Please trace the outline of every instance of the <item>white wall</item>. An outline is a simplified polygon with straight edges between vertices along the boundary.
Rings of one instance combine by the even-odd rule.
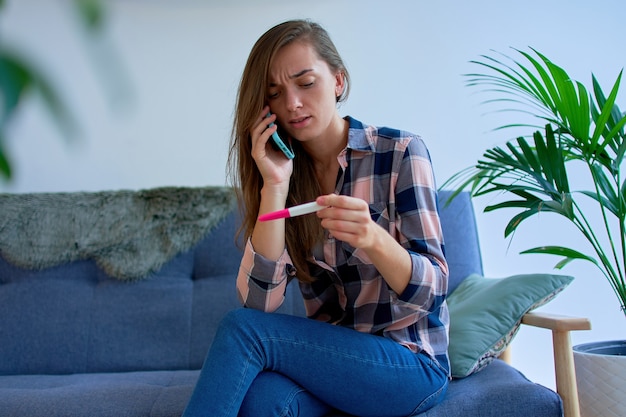
[[[307,16],[323,24],[330,31],[353,76],[352,98],[340,110],[368,123],[392,126],[421,134],[429,145],[439,182],[474,162],[488,146],[508,140],[510,135],[489,130],[508,121],[500,115],[484,115],[486,108],[479,105],[482,98],[466,87],[461,74],[478,69],[467,62],[493,50],[513,54],[509,47],[525,49],[531,45],[568,70],[572,76],[588,84],[592,70],[607,90],[626,63],[624,51],[626,3],[621,0],[528,0],[524,2],[505,2],[493,0],[455,1],[292,0],[240,1],[105,0],[111,19],[106,38],[125,76],[127,100],[120,100],[115,85],[103,84],[89,57],[89,44],[82,39],[67,2],[59,0],[8,0],[0,16],[0,41],[18,46],[28,56],[40,63],[60,86],[80,124],[81,134],[73,141],[64,140],[36,98],[29,101],[11,127],[8,149],[16,165],[13,182],[0,184],[0,192],[72,191],[129,188],[134,189],[168,185],[224,185],[225,162],[235,94],[240,74],[251,45],[264,30],[285,19]],[[494,213],[478,217],[486,275],[495,277],[524,272],[551,272],[556,258],[517,254],[521,250],[541,244],[568,244],[578,237],[567,228],[558,228],[550,217],[527,224],[511,244],[501,236],[507,216]],[[578,263],[563,272],[577,276],[576,282],[543,310],[591,318],[595,330],[573,334],[574,344],[593,340],[625,338],[626,322],[606,282],[589,266]],[[514,342],[514,362],[529,378],[553,388],[550,333],[523,329]],[[626,109],[626,94],[622,91],[617,103]],[[99,66],[109,77],[116,68]],[[476,204],[478,211],[488,202],[478,200]]]

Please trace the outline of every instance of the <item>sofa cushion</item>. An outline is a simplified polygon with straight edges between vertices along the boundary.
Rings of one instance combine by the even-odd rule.
[[[548,302],[574,279],[568,276],[545,274],[522,274],[499,279],[489,279],[475,274],[466,278],[448,298],[448,304],[450,315],[450,340],[449,353],[452,375],[458,378],[467,376],[479,370],[504,351],[518,330],[524,314]]]
[[[163,417],[180,416],[190,396],[197,379],[199,371],[155,371],[120,373],[104,373],[61,375],[28,375],[0,376],[0,392],[1,416],[18,417],[27,416],[31,417],[80,416],[103,417],[138,416]]]
[[[235,288],[235,273],[208,275],[192,274],[193,253],[182,253],[152,276],[137,282],[129,283],[110,278],[90,261],[80,261],[67,265],[34,272],[20,269],[9,264],[0,257],[0,275],[6,278],[0,285],[0,341],[0,375],[27,374],[57,374],[151,370],[200,369],[219,322],[228,311],[240,307]],[[303,314],[304,309],[297,285],[293,283],[288,286],[286,299],[279,311],[289,314]]]
[[[4,319],[0,323],[0,355],[4,360],[0,361],[0,374],[60,374],[89,372],[188,369],[193,283],[190,272],[175,272],[179,267],[191,271],[192,257],[188,254],[182,254],[166,266],[158,274],[137,282],[129,283],[110,278],[91,261],[81,261],[36,272],[16,268],[0,259],[0,273],[5,279],[0,292],[0,313]]]
[[[420,417],[530,417],[554,417],[563,415],[562,403],[560,397],[552,390],[527,380],[520,372],[500,360],[494,360],[480,372],[474,374],[470,377],[462,379],[456,379],[451,382],[447,393],[442,402],[428,411],[420,415]]]
[[[452,380],[442,402],[424,413],[419,414],[420,417],[563,417],[563,408],[561,399],[554,391],[530,381],[514,368],[500,360],[495,360],[482,371],[468,378]],[[347,414],[336,411],[325,417],[354,417]]]
[[[35,417],[76,416],[104,417],[135,416],[157,417],[180,416],[186,405],[199,375],[199,371],[149,371],[145,372],[63,375],[34,375],[0,376],[0,402],[3,416],[12,417],[24,416]],[[499,360],[495,360],[482,371],[467,378],[452,381],[443,402],[420,416],[425,417],[553,417],[562,415],[562,405],[559,396],[549,389],[531,382],[515,369]]]

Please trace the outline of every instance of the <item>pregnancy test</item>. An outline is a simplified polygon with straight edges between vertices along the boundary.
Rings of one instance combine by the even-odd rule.
[[[258,221],[269,221],[273,220],[293,217],[307,214],[315,212],[323,209],[328,207],[320,205],[315,202],[307,203],[276,211],[272,212],[259,216]]]

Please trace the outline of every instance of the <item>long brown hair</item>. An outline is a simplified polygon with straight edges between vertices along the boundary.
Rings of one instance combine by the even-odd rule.
[[[342,102],[347,98],[349,91],[349,76],[343,61],[325,29],[318,24],[307,20],[291,20],[275,26],[262,35],[252,48],[243,72],[239,87],[228,159],[227,171],[233,185],[238,192],[242,217],[242,224],[239,231],[247,240],[252,234],[260,205],[260,192],[263,186],[263,180],[251,154],[251,131],[259,113],[266,104],[270,69],[273,59],[281,48],[295,41],[308,43],[327,64],[332,71],[341,72],[345,80],[345,88],[337,98],[337,102]],[[299,216],[286,221],[286,247],[296,268],[298,280],[309,282],[313,280],[307,262],[315,245],[322,240],[323,231],[316,216]],[[322,193],[309,156],[295,139],[292,143],[295,155],[293,170],[286,205],[290,206],[313,200]]]

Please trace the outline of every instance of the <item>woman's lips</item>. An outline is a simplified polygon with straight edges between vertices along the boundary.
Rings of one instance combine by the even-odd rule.
[[[295,118],[290,120],[289,124],[294,128],[296,128],[296,129],[305,127],[309,122],[311,118],[309,117],[311,116],[303,116],[305,117],[301,117]]]

